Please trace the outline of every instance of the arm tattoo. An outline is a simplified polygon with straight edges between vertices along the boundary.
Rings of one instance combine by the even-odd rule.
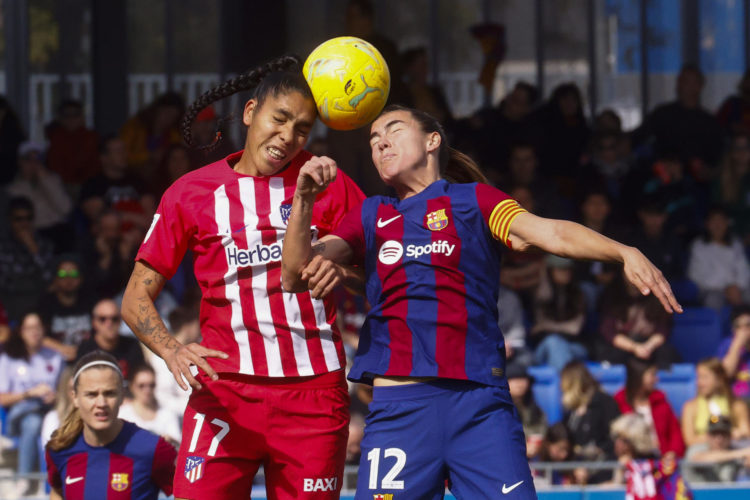
[[[312,246],[312,254],[315,255],[322,255],[324,252],[326,247],[325,243],[321,242],[318,242]]]

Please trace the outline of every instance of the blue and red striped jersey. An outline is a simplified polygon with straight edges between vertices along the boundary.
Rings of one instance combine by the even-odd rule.
[[[62,492],[65,500],[156,500],[160,489],[170,496],[175,471],[176,449],[162,438],[145,430],[130,422],[124,421],[123,428],[114,441],[105,446],[99,447],[91,446],[86,443],[82,433],[72,446],[59,451],[47,450],[46,455],[49,482],[52,487]]]
[[[372,307],[361,330],[358,352],[348,378],[360,382],[371,382],[374,375],[394,376],[435,377],[471,380],[490,385],[506,385],[504,339],[498,325],[497,306],[500,264],[504,243],[510,247],[508,236],[511,222],[523,209],[505,193],[485,184],[453,184],[440,179],[417,194],[402,200],[380,196],[369,198],[347,216],[333,233],[348,242],[354,253],[354,262],[365,266],[367,298]]]

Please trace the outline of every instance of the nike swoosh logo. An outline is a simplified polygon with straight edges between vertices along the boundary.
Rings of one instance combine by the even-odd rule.
[[[507,488],[505,484],[503,484],[502,489],[502,494],[506,494],[511,492],[525,481],[522,480],[508,487]]]
[[[74,478],[67,476],[65,481],[66,485],[68,485],[76,483],[84,479],[84,477],[83,476]]]
[[[385,221],[380,218],[378,219],[377,223],[377,227],[380,228],[384,227],[395,220],[402,216],[400,214],[396,216],[386,220]]]

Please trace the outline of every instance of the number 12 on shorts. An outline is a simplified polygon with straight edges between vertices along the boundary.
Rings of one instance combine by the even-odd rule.
[[[215,456],[218,446],[221,441],[230,431],[230,427],[228,423],[215,417],[210,423],[217,426],[221,429],[212,439],[207,454],[210,457]],[[199,435],[203,426],[206,414],[196,413],[193,418],[196,420],[195,428],[190,442],[189,453],[195,452]]]
[[[377,485],[381,448],[374,448],[367,454],[367,458],[370,463],[369,485],[367,486],[372,490],[377,489],[404,489],[404,480],[396,480],[396,476],[402,471],[406,463],[406,454],[402,449],[396,448],[388,448],[384,450],[383,458],[396,457],[396,462],[384,477],[380,488]]]

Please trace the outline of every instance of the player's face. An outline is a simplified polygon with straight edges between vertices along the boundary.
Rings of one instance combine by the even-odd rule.
[[[77,387],[73,394],[73,402],[80,414],[85,426],[94,431],[104,431],[116,425],[119,408],[122,402],[123,394],[122,381],[118,373],[114,369],[106,367],[92,367],[80,374],[77,381]]]
[[[398,110],[381,115],[371,126],[370,144],[372,152],[372,160],[380,176],[386,184],[397,185],[405,173],[418,173],[426,168],[428,154],[440,147],[440,136],[436,133],[425,133],[409,111]]]
[[[243,173],[258,176],[272,175],[283,169],[304,147],[317,115],[314,100],[296,91],[275,95],[268,95],[260,107],[256,99],[249,100],[245,107],[243,121],[248,128],[243,159]]]

